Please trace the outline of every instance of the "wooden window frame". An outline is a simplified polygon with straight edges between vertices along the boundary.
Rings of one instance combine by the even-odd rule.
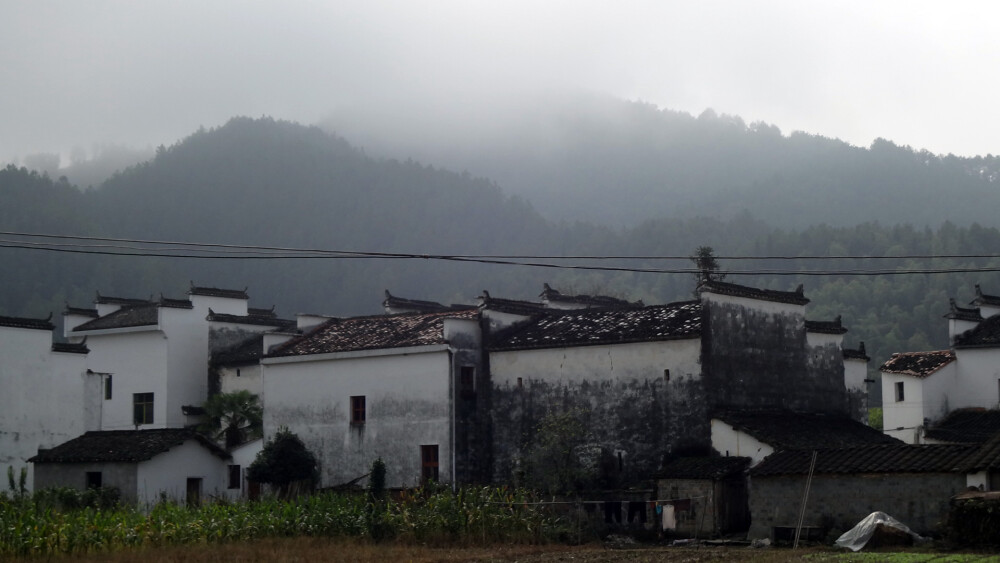
[[[154,412],[155,398],[154,393],[133,393],[133,424],[137,426],[147,424],[153,424],[154,420]]]
[[[429,445],[420,445],[421,459],[421,483],[425,484],[431,481],[438,482],[440,474],[439,451],[439,447],[436,443]]]
[[[241,489],[242,473],[242,469],[240,465],[236,464],[229,464],[227,468],[228,471],[227,476],[228,478],[227,489],[232,490],[237,489]]]
[[[895,402],[905,402],[905,389],[903,381],[899,381],[895,383]]]
[[[352,425],[359,426],[364,425],[367,419],[366,400],[366,396],[350,396],[350,420]]]

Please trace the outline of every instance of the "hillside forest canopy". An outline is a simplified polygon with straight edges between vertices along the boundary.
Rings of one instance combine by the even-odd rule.
[[[236,118],[217,128],[198,131],[143,162],[121,170],[97,186],[81,189],[68,180],[13,165],[0,170],[0,229],[8,234],[0,250],[0,315],[44,317],[69,305],[86,306],[100,294],[133,297],[181,297],[191,284],[248,289],[253,307],[276,306],[283,317],[300,312],[345,315],[378,313],[383,292],[446,303],[472,303],[485,288],[493,295],[535,300],[545,282],[565,293],[601,293],[654,304],[690,298],[695,281],[688,258],[698,247],[712,247],[727,281],[785,291],[804,283],[810,320],[829,320],[841,314],[848,348],[865,341],[873,372],[892,352],[947,348],[948,297],[963,305],[973,298],[974,285],[1000,293],[996,254],[1000,238],[991,210],[996,208],[992,157],[973,159],[934,156],[883,142],[864,150],[827,139],[782,134],[733,123],[731,117],[683,118],[693,135],[717,140],[698,142],[706,154],[689,159],[690,145],[678,154],[665,142],[642,147],[636,163],[660,154],[671,170],[624,170],[622,157],[640,141],[629,139],[605,159],[595,131],[590,151],[563,152],[558,162],[539,157],[524,173],[544,169],[554,190],[539,192],[543,198],[559,192],[569,206],[592,199],[591,186],[574,195],[568,191],[583,172],[571,165],[577,157],[621,173],[591,205],[636,210],[633,220],[555,219],[539,212],[525,194],[513,195],[492,179],[407,160],[371,156],[346,140],[317,128],[266,118]],[[155,257],[139,249],[121,256],[123,243],[103,242],[104,248],[63,246],[51,251],[53,238],[14,236],[10,232],[218,244],[456,256],[480,255],[522,257],[506,261],[537,265],[511,265],[401,257],[300,259]],[[649,215],[648,199],[661,207],[705,192],[705,201],[692,207],[719,213]],[[656,175],[684,176],[691,189],[675,194],[672,180],[653,190]],[[750,164],[767,153],[738,148],[756,142],[783,156],[775,162]],[[721,166],[729,178],[746,177],[742,190],[718,185]],[[656,122],[646,125],[652,138],[682,134]],[[770,182],[758,172],[767,166],[785,180]],[[957,273],[900,273],[911,269],[968,271]],[[835,224],[820,219],[839,210],[845,215]],[[565,266],[601,266],[605,270],[571,269]],[[813,151],[810,159],[794,158],[796,153]],[[880,219],[851,221],[876,213]],[[724,192],[726,207],[714,206]],[[630,189],[644,192],[632,200]]]

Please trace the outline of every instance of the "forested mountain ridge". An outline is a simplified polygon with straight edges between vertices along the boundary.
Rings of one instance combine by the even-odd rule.
[[[509,196],[492,181],[409,162],[372,158],[343,139],[313,128],[275,120],[236,118],[220,128],[199,131],[171,147],[159,149],[152,160],[122,171],[97,188],[80,191],[68,183],[12,166],[0,171],[0,231],[233,244],[411,253],[676,257],[680,259],[582,260],[532,259],[539,264],[618,267],[616,272],[396,259],[254,260],[211,260],[128,257],[0,248],[0,315],[44,316],[69,304],[88,305],[97,290],[106,295],[180,297],[191,281],[203,285],[249,289],[253,306],[279,305],[279,315],[309,312],[343,315],[377,313],[384,288],[398,295],[451,303],[471,303],[482,290],[519,299],[536,299],[544,281],[566,292],[607,293],[653,304],[691,298],[693,275],[632,271],[689,268],[687,257],[697,246],[712,245],[733,282],[786,291],[804,283],[811,319],[828,320],[842,314],[848,347],[864,339],[874,369],[894,351],[947,347],[946,320],[949,296],[967,303],[977,282],[988,292],[1000,293],[1000,277],[995,272],[863,276],[853,272],[873,269],[998,267],[997,259],[964,258],[938,259],[897,258],[912,255],[991,255],[1000,247],[1000,232],[995,228],[946,222],[933,228],[872,222],[849,226],[775,227],[745,211],[725,219],[698,216],[651,219],[621,230],[582,222],[555,223],[542,217],[525,200]],[[869,257],[848,259],[726,260],[726,256]],[[823,276],[759,274],[765,268],[831,271]]]
[[[416,126],[409,134],[395,123],[382,125],[376,117],[346,115],[330,119],[325,126],[350,137],[375,155],[404,157],[492,178],[510,193],[529,198],[542,215],[557,220],[580,220],[614,226],[632,226],[645,219],[709,216],[728,218],[745,211],[778,227],[802,229],[815,224],[850,226],[865,222],[902,223],[936,226],[947,220],[966,227],[974,222],[989,226],[1000,226],[993,211],[1000,203],[1000,187],[997,183],[1000,160],[990,155],[972,158],[936,155],[878,138],[868,147],[856,147],[836,139],[796,132],[784,136],[776,126],[707,110],[697,117],[647,104],[595,96],[564,97],[522,107],[505,115],[505,126],[471,130],[426,126],[436,134],[431,140]]]

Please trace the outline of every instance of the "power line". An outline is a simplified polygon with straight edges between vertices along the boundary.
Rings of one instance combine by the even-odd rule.
[[[0,232],[8,236],[95,242],[116,244],[84,244],[60,242],[43,242],[0,239],[0,248],[8,248],[77,254],[163,258],[227,260],[379,259],[434,260],[512,266],[578,270],[664,274],[697,274],[700,270],[694,267],[676,268],[662,268],[569,264],[535,261],[540,260],[691,260],[686,256],[557,256],[535,255],[458,255],[382,252],[203,243],[11,232]],[[1000,266],[950,267],[949,268],[839,269],[799,270],[775,268],[731,269],[719,269],[720,273],[737,276],[885,276],[999,272]],[[735,260],[806,260],[941,259],[995,259],[1000,255],[912,255],[895,257],[838,256],[834,257],[749,256],[717,258]]]

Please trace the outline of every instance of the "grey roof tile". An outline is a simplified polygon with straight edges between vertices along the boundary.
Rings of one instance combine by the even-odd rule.
[[[138,462],[148,460],[193,438],[220,458],[229,459],[229,454],[205,437],[190,429],[184,428],[102,431],[91,431],[50,449],[42,450],[28,461],[36,463],[109,462]]]
[[[901,375],[906,375],[921,378],[926,378],[957,359],[953,350],[938,350],[940,351],[896,353],[880,367],[880,372]]]

